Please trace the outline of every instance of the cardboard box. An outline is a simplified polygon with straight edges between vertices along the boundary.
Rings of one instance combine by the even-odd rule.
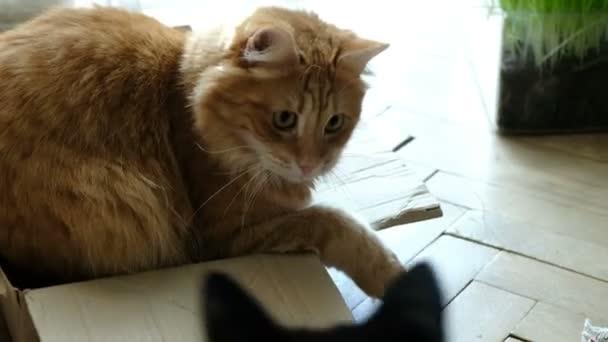
[[[7,321],[8,329],[15,342],[41,341],[46,342],[131,341],[161,341],[200,342],[206,340],[200,308],[199,288],[203,274],[212,270],[219,270],[230,275],[261,302],[274,318],[283,323],[294,326],[325,327],[338,323],[352,321],[352,316],[326,270],[315,255],[255,255],[246,257],[222,260],[125,276],[106,278],[45,288],[21,291],[12,287],[0,270],[0,305]],[[0,341],[4,341],[0,331]]]
[[[245,287],[253,292],[257,297],[276,318],[286,324],[321,327],[352,320],[351,314],[325,268],[316,256],[274,255],[258,255],[185,266],[120,277],[114,277],[39,289],[21,291],[12,287],[0,268],[0,305],[14,342],[154,341],[205,341],[199,309],[198,287],[203,273],[212,270],[221,270],[230,274]],[[342,208],[359,216],[378,229],[441,215],[441,210],[435,198],[431,196],[414,172],[408,169],[394,153],[376,153],[371,157],[344,159],[338,166],[344,175],[339,179],[320,184],[313,198],[316,203]],[[0,342],[3,341],[0,325]]]

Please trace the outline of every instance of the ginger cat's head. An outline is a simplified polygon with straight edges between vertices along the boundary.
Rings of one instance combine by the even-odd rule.
[[[195,113],[195,123],[208,152],[213,154],[230,169],[262,171],[292,183],[308,183],[331,169],[337,161],[359,119],[366,86],[360,76],[368,62],[375,56],[387,48],[387,44],[361,38],[349,31],[343,30],[322,21],[315,14],[278,8],[260,8],[233,29],[229,38],[223,41],[213,34],[190,44],[191,51],[185,54],[195,61],[198,55],[206,55],[207,60],[215,58],[213,62],[200,70],[193,81],[193,105]]]

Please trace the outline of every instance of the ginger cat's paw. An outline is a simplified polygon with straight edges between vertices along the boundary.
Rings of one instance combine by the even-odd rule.
[[[372,297],[379,298],[383,297],[388,286],[400,275],[406,271],[405,267],[402,265],[394,254],[389,252],[375,262],[368,265],[367,270],[354,278],[355,281],[362,290],[368,295]]]
[[[341,245],[342,257],[345,261],[343,269],[365,293],[372,297],[379,298],[383,296],[386,289],[392,282],[397,277],[406,270],[395,254],[383,244],[374,230],[354,215],[349,213],[338,211],[332,213],[339,217],[345,231],[335,243]]]

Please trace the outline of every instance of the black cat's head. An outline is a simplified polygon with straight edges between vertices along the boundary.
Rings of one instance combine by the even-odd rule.
[[[394,341],[439,342],[444,341],[443,321],[441,311],[441,297],[436,278],[430,266],[426,264],[419,264],[396,279],[388,289],[380,307],[367,321],[360,324],[342,325],[320,330],[286,328],[276,323],[256,300],[228,277],[219,273],[213,273],[207,277],[202,295],[203,301],[203,309],[206,315],[206,326],[209,342],[234,342],[259,340],[280,342],[329,341],[335,342],[346,341],[350,342],[365,341]]]

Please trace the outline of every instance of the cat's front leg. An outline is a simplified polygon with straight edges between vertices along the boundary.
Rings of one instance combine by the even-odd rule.
[[[335,267],[345,272],[369,295],[375,297],[381,297],[384,293],[386,286],[404,269],[395,255],[383,245],[374,232],[349,215],[339,210],[323,207],[310,207],[256,226],[246,228],[231,239],[230,248],[231,254],[236,255],[247,253],[272,252],[292,252],[310,250],[317,252],[322,260],[326,265]]]

